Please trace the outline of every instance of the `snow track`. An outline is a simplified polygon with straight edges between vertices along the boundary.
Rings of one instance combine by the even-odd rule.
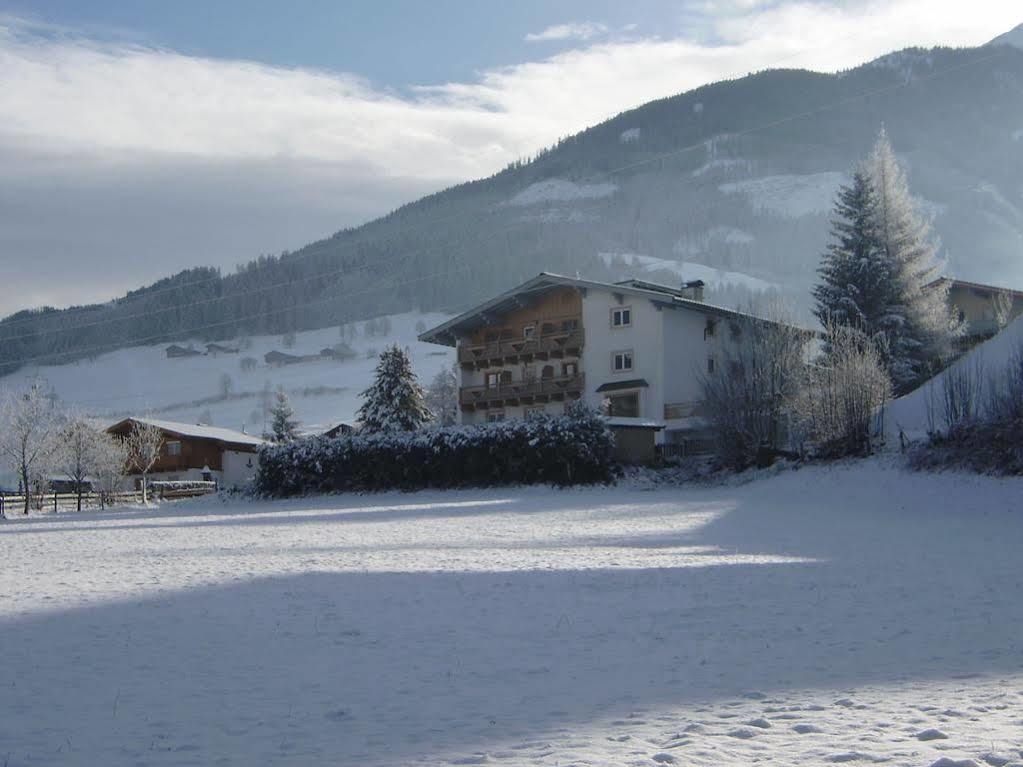
[[[211,500],[150,511],[36,517],[0,524],[0,555],[6,577],[0,604],[1,765],[394,765],[417,764],[591,765],[858,764],[923,765],[989,756],[1018,762],[1023,711],[1023,580],[1017,559],[1023,535],[1019,482],[950,475],[914,475],[871,462],[824,469],[805,469],[739,486],[646,491],[626,488],[561,491],[529,489],[334,497],[269,504]]]

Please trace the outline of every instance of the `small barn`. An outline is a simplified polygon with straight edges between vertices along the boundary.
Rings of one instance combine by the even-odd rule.
[[[189,424],[149,418],[131,417],[118,422],[107,429],[108,433],[124,438],[128,435],[136,422],[152,425],[160,429],[164,438],[160,456],[149,475],[149,480],[183,481],[188,480],[212,480],[227,488],[244,486],[253,478],[258,467],[258,449],[265,441],[261,438],[229,429],[198,424]]]
[[[208,343],[206,346],[206,353],[211,356],[215,357],[221,354],[238,354],[240,350],[236,347],[232,347],[216,343]]]
[[[169,359],[201,356],[202,353],[191,347],[185,347],[177,344],[173,344],[165,348],[166,357]]]
[[[269,365],[275,367],[299,363],[305,359],[300,356],[274,350],[264,354],[264,361]]]

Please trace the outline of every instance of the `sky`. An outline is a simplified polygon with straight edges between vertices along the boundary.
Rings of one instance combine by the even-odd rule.
[[[0,314],[42,305],[64,306],[112,298],[147,282],[192,266],[211,265],[229,269],[259,255],[293,249],[459,181],[485,176],[558,140],[626,109],[713,81],[776,66],[836,71],[910,45],[979,45],[1023,22],[1023,9],[1013,0],[695,0],[676,2],[580,0],[498,2],[275,0],[92,0],[0,0],[0,275]]]

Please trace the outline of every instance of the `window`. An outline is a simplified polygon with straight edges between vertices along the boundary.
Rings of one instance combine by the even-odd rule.
[[[578,374],[578,362],[566,362],[562,364],[562,376],[574,376]]]
[[[533,407],[528,407],[524,409],[524,416],[526,420],[543,416],[545,412],[545,408],[542,406],[537,406]]]
[[[182,446],[180,441],[167,441],[167,454],[170,456],[180,456],[181,454]]]
[[[707,374],[714,374],[716,369],[715,359],[712,357],[708,357],[707,362]]]
[[[614,417],[639,417],[639,394],[634,392],[633,393],[613,395],[608,398],[607,403],[608,415]]]
[[[620,307],[611,309],[611,324],[612,328],[618,328],[631,326],[631,307]]]
[[[499,372],[488,372],[486,375],[486,388],[496,388],[499,386],[501,373]]]
[[[704,333],[705,341],[707,338],[711,338],[715,336],[716,326],[716,321],[712,318],[708,318],[706,322]]]
[[[570,319],[563,320],[561,326],[562,332],[575,332],[578,328],[578,320],[574,318]]]
[[[624,372],[633,370],[634,359],[632,350],[615,352],[612,355],[612,372]]]
[[[487,414],[487,422],[490,423],[500,422],[505,420],[505,415],[504,411],[496,410],[494,411],[489,411]]]
[[[535,325],[527,325],[522,328],[522,335],[523,339],[529,339],[534,337],[536,329]]]

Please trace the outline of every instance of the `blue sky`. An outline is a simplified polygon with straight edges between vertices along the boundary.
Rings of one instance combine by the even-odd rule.
[[[459,2],[207,0],[0,0],[0,250],[6,288],[0,295],[0,314],[31,306],[103,300],[187,266],[212,265],[228,269],[261,254],[290,249],[375,217],[426,193],[488,174],[557,140],[635,106],[714,81],[780,65],[835,72],[909,45],[979,45],[1023,21],[1023,8],[1000,0],[792,0],[586,1]]]
[[[85,32],[95,37],[120,38],[173,49],[191,55],[250,60],[286,67],[299,66],[358,73],[379,85],[402,89],[410,85],[469,79],[478,72],[571,47],[576,39],[527,42],[526,37],[554,26],[592,19],[612,30],[624,31],[627,26],[636,34],[657,32],[702,34],[707,28],[702,21],[713,16],[682,4],[635,0],[625,3],[602,0],[517,0],[511,3],[434,0],[414,3],[407,0],[363,0],[342,3],[329,0],[234,0],[158,2],[154,0],[87,2],[79,0],[18,0],[0,3],[9,13]]]

